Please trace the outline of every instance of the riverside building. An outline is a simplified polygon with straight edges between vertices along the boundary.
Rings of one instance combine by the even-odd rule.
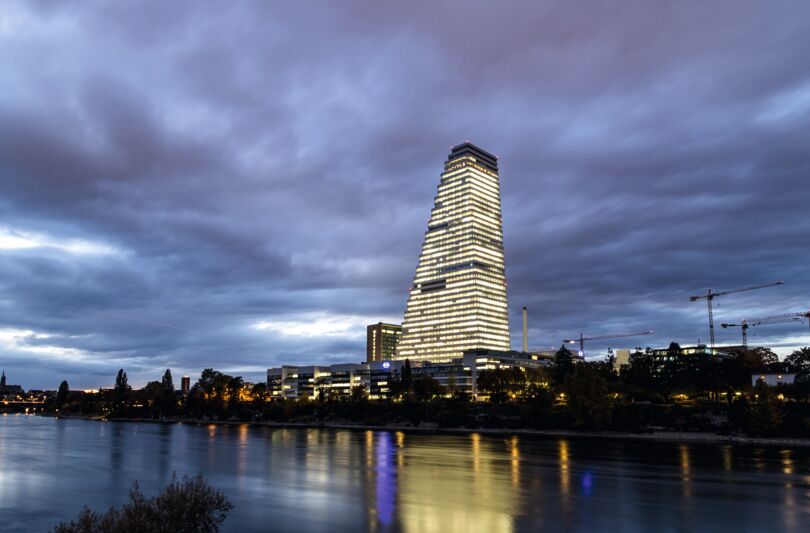
[[[466,350],[481,349],[506,351],[510,348],[499,179],[497,157],[468,142],[452,148],[444,167],[405,311],[401,338],[397,347],[396,360],[447,362],[462,357]]]
[[[348,363],[325,366],[298,366],[288,365],[267,369],[267,391],[270,399],[294,399],[306,397],[312,399],[323,397],[348,398],[355,387],[362,387],[369,399],[381,399],[390,397],[392,383],[400,378],[405,361],[393,360],[362,363]],[[443,386],[447,394],[457,391],[465,393],[476,399],[480,399],[477,387],[478,377],[481,371],[503,368],[537,368],[548,365],[552,358],[549,354],[481,349],[467,351],[460,357],[447,362],[415,361],[411,363],[412,377],[429,376]]]

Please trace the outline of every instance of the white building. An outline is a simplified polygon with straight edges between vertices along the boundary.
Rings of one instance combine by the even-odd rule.
[[[756,385],[758,380],[762,380],[765,384],[770,386],[791,385],[794,383],[796,374],[792,373],[762,373],[758,374],[752,374],[752,386]]]
[[[427,360],[436,363],[461,358],[465,350],[482,349],[506,351],[510,349],[498,165],[497,157],[468,142],[453,147],[444,167],[409,296],[402,326],[402,336],[398,345],[396,359]]]

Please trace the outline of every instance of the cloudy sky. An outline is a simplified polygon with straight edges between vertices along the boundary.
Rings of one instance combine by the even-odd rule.
[[[656,336],[589,345],[593,356],[613,348],[707,341],[706,303],[689,303],[690,294],[784,280],[786,285],[718,299],[717,323],[810,309],[810,5],[805,1],[581,2],[368,2],[0,2],[0,363],[12,381],[28,388],[54,388],[66,377],[74,388],[109,386],[120,366],[138,386],[172,368],[176,378],[210,366],[260,381],[265,368],[285,363],[360,361],[365,357],[365,325],[380,320],[400,322],[442,166],[450,146],[469,139],[500,156],[513,347],[520,346],[520,308],[529,306],[531,348],[558,346],[563,338],[656,329]],[[806,324],[755,328],[752,341],[777,347],[780,353],[810,342]],[[718,329],[718,342],[736,343],[740,332]]]

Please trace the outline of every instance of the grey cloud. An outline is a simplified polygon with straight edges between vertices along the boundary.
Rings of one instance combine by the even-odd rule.
[[[208,365],[262,379],[258,369],[279,364],[362,360],[364,335],[287,337],[250,327],[258,321],[307,321],[311,315],[401,317],[446,149],[467,137],[500,155],[508,280],[514,332],[519,332],[520,306],[529,305],[532,345],[551,346],[572,335],[656,329],[657,336],[623,340],[630,346],[706,340],[705,307],[687,301],[691,293],[785,279],[786,287],[727,298],[717,312],[725,319],[806,309],[810,283],[806,276],[810,156],[806,149],[810,108],[800,103],[810,83],[808,10],[804,2],[688,2],[664,6],[630,0],[610,5],[600,2],[384,4],[359,0],[345,4],[249,2],[219,8],[192,2],[11,3],[0,46],[6,65],[0,81],[0,228],[102,243],[117,252],[93,257],[49,247],[0,251],[0,328],[44,334],[0,355],[0,362],[27,387],[55,387],[63,374],[81,386],[108,385],[118,366],[126,366],[134,383],[155,379],[165,366],[194,375]],[[790,335],[810,343],[806,330],[789,326],[761,329],[756,340],[777,345]],[[52,346],[79,350],[81,359],[38,356],[28,349]],[[110,316],[120,315],[187,328],[188,332]],[[732,343],[736,334],[724,330],[717,336]],[[613,343],[588,346],[598,354]]]

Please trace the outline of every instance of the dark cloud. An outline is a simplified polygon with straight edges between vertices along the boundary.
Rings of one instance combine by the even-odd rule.
[[[517,347],[521,306],[529,306],[532,346],[553,346],[581,331],[594,335],[654,328],[656,336],[590,345],[593,354],[616,347],[706,341],[705,305],[688,299],[710,286],[718,290],[784,279],[786,286],[721,298],[717,322],[806,309],[809,218],[810,130],[810,14],[805,2],[683,2],[666,6],[629,0],[618,3],[584,2],[315,3],[248,2],[216,8],[194,2],[11,2],[0,15],[0,283],[0,365],[27,387],[54,387],[65,376],[77,387],[108,385],[122,365],[136,384],[157,378],[164,367],[195,375],[207,365],[261,379],[263,368],[280,364],[363,360],[365,322],[400,319],[444,157],[451,145],[468,138],[500,155],[509,295]],[[759,328],[755,340],[784,350],[810,342],[807,329],[791,325]],[[736,342],[738,331],[718,330],[721,342]]]

